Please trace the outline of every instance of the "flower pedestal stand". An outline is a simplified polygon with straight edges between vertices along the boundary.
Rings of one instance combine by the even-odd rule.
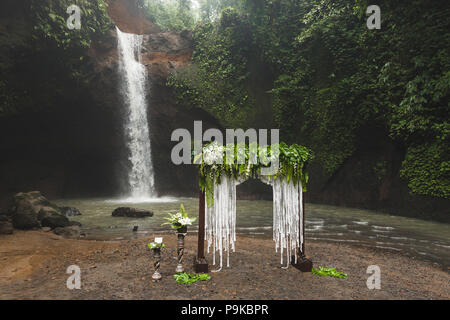
[[[152,276],[152,280],[153,282],[157,282],[160,281],[161,277],[161,274],[159,273],[161,256],[161,249],[159,248],[154,248],[156,249],[152,249],[153,253],[154,263],[154,267],[155,271],[153,275]]]
[[[177,244],[177,248],[178,264],[176,268],[175,272],[179,273],[184,272],[183,264],[184,252],[184,239],[187,233],[187,226],[184,226],[180,228],[176,231],[178,239]]]

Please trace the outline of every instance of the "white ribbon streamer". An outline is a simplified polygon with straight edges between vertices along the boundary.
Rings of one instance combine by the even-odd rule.
[[[273,239],[275,242],[276,253],[280,248],[281,263],[283,266],[283,255],[286,254],[286,266],[282,268],[287,268],[291,262],[291,256],[293,255],[297,263],[297,252],[303,243],[303,225],[302,186],[300,182],[294,185],[291,179],[288,183],[285,178],[279,177],[275,179],[264,176],[259,176],[260,180],[273,187]],[[208,243],[207,252],[209,253],[212,245],[213,265],[216,265],[216,251],[219,251],[219,269],[212,271],[217,272],[221,270],[223,265],[223,250],[227,251],[227,267],[229,267],[229,255],[230,251],[235,251],[236,231],[236,186],[246,180],[246,178],[242,178],[238,180],[223,175],[219,184],[214,184],[214,203],[212,207],[205,206],[205,235]]]

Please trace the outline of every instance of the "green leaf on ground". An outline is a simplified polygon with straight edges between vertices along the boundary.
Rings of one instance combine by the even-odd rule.
[[[182,284],[189,284],[194,283],[200,280],[201,281],[206,281],[211,279],[211,276],[208,274],[190,274],[183,272],[185,273],[180,273],[176,274],[173,276],[177,283]]]
[[[348,275],[342,272],[337,271],[336,268],[331,267],[327,267],[319,266],[319,269],[312,268],[312,273],[316,275],[323,276],[328,276],[340,278],[347,278]]]

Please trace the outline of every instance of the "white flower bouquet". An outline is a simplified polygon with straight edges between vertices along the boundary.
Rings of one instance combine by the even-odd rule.
[[[203,161],[208,165],[219,164],[223,163],[223,161],[224,147],[216,142],[214,142],[203,148]]]
[[[183,204],[181,204],[180,207],[180,211],[176,213],[173,214],[169,213],[167,218],[164,219],[169,220],[162,225],[169,224],[175,229],[178,229],[192,225],[193,222],[195,222],[196,218],[192,218],[188,217],[188,214],[185,209]]]

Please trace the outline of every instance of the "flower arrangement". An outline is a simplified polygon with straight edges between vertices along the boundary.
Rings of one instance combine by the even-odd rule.
[[[163,249],[165,246],[166,245],[162,242],[163,238],[155,238],[155,241],[150,243],[148,243],[148,248],[152,250],[159,249]]]
[[[175,229],[179,229],[186,226],[190,225],[197,219],[188,217],[188,214],[185,209],[183,204],[181,204],[180,207],[180,211],[174,214],[168,213],[169,217],[165,218],[165,219],[169,221],[165,223],[162,225],[169,224]]]
[[[149,243],[148,244],[148,248],[152,250],[157,249],[161,249],[165,248],[165,244],[164,243],[160,243],[153,242]]]
[[[223,157],[224,147],[220,145],[216,142],[212,142],[214,143],[211,143],[203,149],[203,161],[208,165],[221,164],[223,161]]]
[[[288,183],[291,181],[295,184],[301,181],[303,189],[306,192],[306,185],[308,181],[307,165],[313,158],[312,152],[305,147],[296,144],[288,145],[283,142],[271,145],[259,145],[255,143],[246,144],[244,143],[221,145],[214,141],[204,146],[201,153],[193,154],[194,163],[199,167],[199,188],[206,193],[206,200],[209,207],[213,205],[213,198],[214,184],[219,184],[223,175],[236,178],[241,177],[249,178],[259,176],[262,168],[268,167],[272,163],[277,164],[277,170],[267,176],[274,179],[279,178],[286,179]]]

